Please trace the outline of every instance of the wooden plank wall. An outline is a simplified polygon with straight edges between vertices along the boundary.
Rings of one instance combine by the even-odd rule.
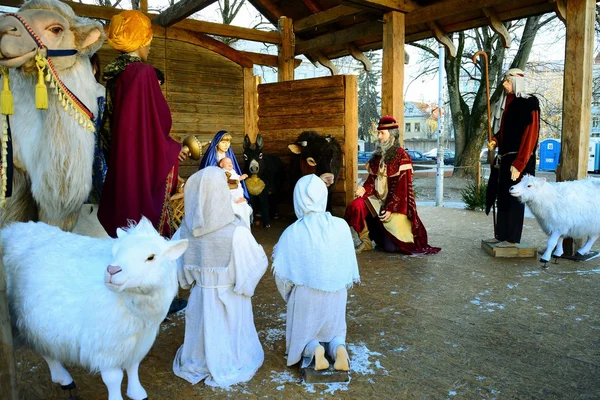
[[[345,206],[352,200],[357,181],[357,91],[356,76],[351,75],[345,76],[338,75],[328,77],[264,84],[258,85],[258,128],[264,139],[264,152],[279,155],[286,166],[290,163],[291,153],[287,146],[295,141],[299,134],[306,130],[313,130],[322,135],[332,135],[340,143],[343,153],[343,164],[339,179],[334,190],[334,206]]]
[[[232,147],[240,162],[241,160],[244,131],[244,75],[242,67],[220,54],[196,45],[177,40],[160,37],[155,33],[148,62],[165,73],[165,83],[162,88],[171,110],[173,122],[171,134],[175,139],[181,142],[186,135],[195,134],[203,141],[210,141],[218,130],[226,130],[233,135]],[[103,67],[119,55],[106,42],[98,53]],[[199,161],[187,160],[180,167],[180,176],[187,177],[198,169]]]

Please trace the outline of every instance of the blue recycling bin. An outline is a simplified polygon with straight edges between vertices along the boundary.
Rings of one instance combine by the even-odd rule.
[[[559,160],[561,145],[560,140],[554,139],[544,139],[540,144],[540,152],[539,156],[540,160],[539,165],[539,171],[555,171],[557,167]]]
[[[600,142],[597,142],[595,146],[595,159],[594,172],[596,173],[600,173]]]

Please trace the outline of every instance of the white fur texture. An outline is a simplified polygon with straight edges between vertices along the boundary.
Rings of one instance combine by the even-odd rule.
[[[68,385],[70,376],[66,370],[58,368],[62,363],[82,366],[92,371],[100,371],[109,389],[109,399],[121,399],[119,371],[128,370],[128,394],[135,399],[147,397],[137,378],[137,367],[151,347],[178,288],[175,260],[187,249],[187,240],[167,241],[159,235],[148,220],[143,218],[137,226],[125,231],[119,230],[119,239],[102,239],[79,236],[42,223],[15,223],[2,230],[2,246],[7,277],[11,318],[18,331],[18,337],[47,360],[55,382]],[[111,276],[107,266],[118,266],[123,270]]]
[[[594,240],[600,235],[600,180],[592,178],[582,180],[551,183],[542,178],[536,178],[530,175],[525,175],[519,183],[511,187],[510,194],[519,198],[521,202],[528,206],[544,232],[550,236],[546,252],[541,258],[546,261],[550,258],[550,253],[558,243],[559,247],[554,255],[558,256],[562,255],[562,238],[566,237],[577,238],[584,238],[588,237]],[[586,254],[593,243],[588,241],[583,248],[579,250],[580,254]]]

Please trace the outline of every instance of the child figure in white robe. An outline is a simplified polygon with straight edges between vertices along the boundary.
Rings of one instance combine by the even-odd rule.
[[[325,184],[317,175],[311,174],[300,179],[294,189],[294,209],[298,220],[284,231],[275,247],[273,257],[273,266],[277,287],[287,305],[286,348],[288,367],[302,361],[301,368],[309,367],[314,358],[315,370],[327,369],[330,365],[325,353],[334,361],[334,370],[349,370],[349,359],[345,344],[346,338],[346,315],[347,289],[360,280],[357,261],[350,229],[347,223],[325,211],[327,202],[327,189]]]
[[[178,275],[180,287],[191,290],[186,311],[185,340],[177,352],[173,365],[174,374],[194,384],[204,379],[207,385],[225,387],[250,380],[263,363],[264,353],[254,324],[251,297],[268,264],[268,260],[263,249],[255,240],[250,231],[233,212],[226,176],[222,169],[215,167],[207,167],[190,176],[185,186],[185,217],[175,237],[189,239],[189,248],[178,263]]]
[[[228,157],[224,157],[219,161],[219,165],[228,175],[228,182],[232,182],[237,181],[236,184],[230,183],[230,189],[232,200],[233,212],[240,217],[246,224],[250,228],[251,221],[250,220],[252,213],[252,209],[244,196],[243,188],[240,182],[247,178],[248,174],[238,175],[233,166],[232,160]]]

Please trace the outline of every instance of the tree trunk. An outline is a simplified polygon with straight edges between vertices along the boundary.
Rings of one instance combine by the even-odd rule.
[[[448,78],[448,89],[456,137],[456,158],[454,175],[461,177],[474,177],[476,173],[476,166],[479,161],[481,150],[488,136],[487,97],[484,77],[482,76],[481,84],[475,97],[470,113],[465,103],[462,107],[457,106],[464,103],[459,93],[452,93],[451,84],[455,80],[456,92],[458,92],[458,82],[460,70],[450,63],[446,63],[446,70]],[[500,84],[503,73],[502,69],[505,56],[505,51],[497,34],[489,35],[481,33],[481,37],[490,38],[483,43],[484,50],[490,55],[489,62],[489,76],[490,88],[493,92],[490,103],[492,115],[495,102],[499,99],[502,88]],[[525,69],[532,48],[533,42],[539,28],[539,23],[541,16],[527,18],[517,53],[510,67]],[[464,109],[457,116],[454,110],[459,108]],[[481,64],[482,75],[485,74],[485,66]],[[466,106],[467,112],[463,111]],[[450,78],[451,73],[455,75]],[[459,53],[456,58],[459,60]]]

